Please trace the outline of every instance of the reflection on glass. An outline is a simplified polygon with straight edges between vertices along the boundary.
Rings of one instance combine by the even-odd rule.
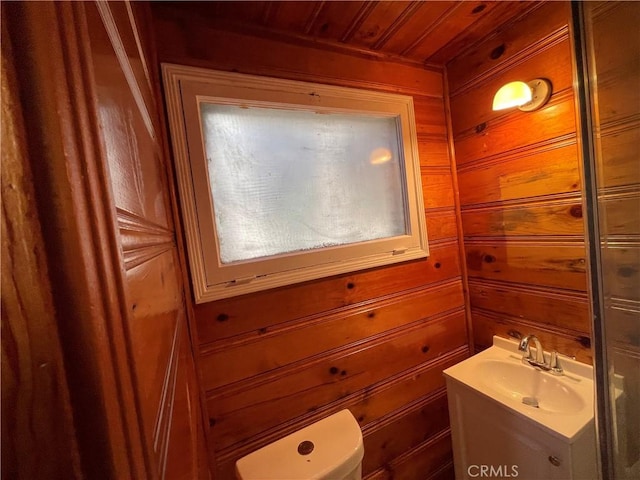
[[[640,2],[584,2],[591,96],[595,155],[600,242],[602,297],[600,301],[604,308],[603,327],[606,344],[606,370],[609,374],[610,423],[609,430],[612,434],[611,456],[616,479],[640,479],[640,325],[640,56],[640,36],[638,32],[640,21]]]

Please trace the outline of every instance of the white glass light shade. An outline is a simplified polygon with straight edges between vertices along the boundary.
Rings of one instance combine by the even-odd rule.
[[[527,83],[520,81],[515,81],[506,84],[499,89],[494,96],[492,109],[495,111],[524,105],[532,100],[532,91]]]

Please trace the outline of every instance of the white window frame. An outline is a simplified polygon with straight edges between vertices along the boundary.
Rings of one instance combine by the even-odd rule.
[[[162,67],[173,152],[176,169],[181,210],[185,230],[191,278],[196,304],[338,274],[427,257],[428,249],[413,103],[413,99],[409,96],[227,72],[163,63]],[[399,118],[399,145],[405,184],[405,213],[408,234],[394,237],[351,244],[290,253],[226,264],[219,262],[213,200],[211,193],[199,107],[200,102],[312,111],[320,113],[348,113]]]

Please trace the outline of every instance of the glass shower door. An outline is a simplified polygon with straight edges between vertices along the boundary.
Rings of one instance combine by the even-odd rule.
[[[640,2],[598,2],[574,2],[574,21],[581,101],[582,141],[584,154],[586,202],[588,212],[591,286],[593,300],[595,364],[598,385],[597,400],[597,419],[604,479],[640,479],[640,28]]]

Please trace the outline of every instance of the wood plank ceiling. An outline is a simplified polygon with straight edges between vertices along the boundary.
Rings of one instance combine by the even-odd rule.
[[[238,31],[264,37],[276,37],[289,42],[311,42],[322,48],[337,49],[404,62],[429,66],[443,66],[455,56],[477,42],[485,32],[495,30],[489,26],[495,27],[523,14],[538,6],[540,2],[510,1],[473,1],[226,1],[204,2],[172,2],[177,9],[187,8],[212,23],[212,27]]]

